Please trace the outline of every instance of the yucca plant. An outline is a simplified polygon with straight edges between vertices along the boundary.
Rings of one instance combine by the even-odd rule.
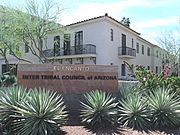
[[[66,122],[67,118],[67,111],[65,111],[66,107],[64,104],[62,96],[58,94],[55,92],[51,92],[44,89],[35,89],[30,92],[29,99],[18,107],[16,109],[18,113],[22,114],[21,116],[17,115],[14,115],[15,119],[16,117],[20,120],[14,122],[14,130],[17,134],[18,135],[54,135],[59,134],[60,127]]]
[[[151,110],[152,116],[151,121],[152,119],[152,123],[154,127],[155,128],[160,128],[175,127],[179,124],[180,120],[180,99],[177,95],[176,97],[176,93],[171,93],[170,90],[168,90],[164,88],[160,88],[150,93],[149,98],[149,105]]]
[[[147,100],[142,98],[142,96],[140,95],[134,94],[130,94],[132,95],[127,96],[127,98],[120,100],[118,108],[119,108],[119,117],[118,121],[125,126],[135,129],[139,130],[143,130],[147,129],[150,121],[149,116],[149,112],[147,104]]]
[[[13,124],[17,119],[17,117],[13,117],[14,115],[19,116],[21,116],[21,114],[17,112],[16,111],[16,107],[20,107],[20,103],[21,104],[26,101],[28,93],[26,90],[21,87],[2,87],[0,91],[0,117],[2,125],[4,130],[8,131],[8,134],[11,134],[13,131]]]
[[[111,126],[117,122],[117,103],[115,102],[115,98],[114,98],[109,94],[105,94],[107,93],[97,90],[84,94],[85,100],[85,102],[81,102],[81,107],[82,107],[80,116],[83,123],[85,123],[94,128],[96,127],[100,128],[104,128],[110,126]]]

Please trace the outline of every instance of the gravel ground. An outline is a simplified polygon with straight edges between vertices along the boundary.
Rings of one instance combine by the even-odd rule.
[[[76,116],[80,116],[77,114],[75,115],[71,115],[69,116],[69,120],[66,126],[61,127],[61,131],[60,135],[180,135],[180,130],[173,130],[171,131],[169,130],[165,132],[155,131],[149,131],[148,133],[144,131],[143,132],[130,129],[131,128],[126,128],[118,126],[116,126],[120,128],[103,129],[105,130],[92,131],[90,128],[84,127],[80,121],[80,119]]]
[[[174,132],[169,131],[168,133],[157,131],[149,131],[148,133],[144,132],[139,132],[131,129],[125,128],[119,128],[110,130],[110,128],[108,131],[108,129],[101,131],[103,130],[99,131],[93,131],[85,127],[81,126],[65,126],[61,128],[62,132],[61,131],[61,135],[180,135],[180,131],[178,134],[178,131],[172,131]]]

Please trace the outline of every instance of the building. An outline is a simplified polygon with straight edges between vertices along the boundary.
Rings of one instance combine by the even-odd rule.
[[[66,26],[70,31],[70,33],[62,35],[63,34],[55,33],[49,35],[45,42],[47,44],[47,48],[43,48],[43,52],[48,59],[48,63],[61,64],[80,64],[117,65],[119,66],[119,72],[118,77],[124,79],[129,79],[128,70],[124,62],[125,61],[132,65],[142,65],[155,72],[160,73],[163,67],[163,62],[165,58],[165,51],[159,47],[142,38],[139,33],[129,27],[124,25],[115,19],[105,14],[105,15],[86,20],[71,24]],[[35,63],[39,63],[38,59],[30,53],[27,47],[21,49],[26,53],[23,57],[31,60]],[[0,74],[6,71],[3,59],[0,57]],[[17,62],[16,58],[9,56],[9,62],[12,64],[16,64]]]

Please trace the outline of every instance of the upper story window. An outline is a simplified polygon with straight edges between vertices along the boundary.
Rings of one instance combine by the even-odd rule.
[[[26,42],[25,45],[25,53],[29,53],[29,42]]]
[[[142,53],[144,56],[144,45],[142,45]]]
[[[148,46],[147,51],[147,55],[150,56],[150,48]]]
[[[126,48],[126,35],[124,34],[122,34],[122,48]]]
[[[136,43],[136,52],[139,53],[139,43]]]
[[[70,45],[70,36],[71,38],[70,34],[64,34],[64,44],[66,44]]]
[[[113,29],[110,29],[110,38],[112,42],[113,40]]]
[[[159,55],[158,57],[159,53],[157,49],[156,52],[156,56],[158,59]]]
[[[54,55],[57,56],[58,56],[58,55],[60,52],[60,36],[55,36],[54,39]]]
[[[64,51],[64,55],[66,55],[70,54],[70,34],[64,34],[64,49],[63,47]]]
[[[75,46],[78,45],[83,45],[83,31],[77,31],[79,32],[75,32]]]
[[[134,48],[134,39],[132,37],[132,48]]]

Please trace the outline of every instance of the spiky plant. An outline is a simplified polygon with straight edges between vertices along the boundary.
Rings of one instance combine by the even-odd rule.
[[[8,131],[8,135],[9,134],[12,132],[13,128],[13,122],[17,120],[17,118],[13,117],[14,115],[19,116],[21,116],[21,114],[17,112],[16,111],[16,107],[19,107],[21,103],[25,102],[27,98],[28,93],[25,88],[24,90],[22,87],[2,87],[0,91],[0,112],[1,122],[3,126],[4,130]]]
[[[24,89],[20,87],[15,87],[6,89],[0,92],[0,114],[2,122],[4,127],[8,132],[8,134],[14,133],[16,135],[54,135],[59,134],[60,126],[62,126],[66,121],[67,117],[67,113],[65,110],[65,106],[63,100],[63,99],[60,94],[59,96],[57,93],[48,91],[44,89],[38,89],[32,90],[28,92]]]
[[[180,120],[180,99],[175,93],[171,93],[170,90],[168,90],[164,88],[160,88],[150,93],[149,98],[149,105],[151,110],[152,116],[151,121],[152,119],[152,123],[155,128],[160,128],[175,127],[179,124]]]
[[[115,102],[115,98],[114,98],[109,94],[105,94],[107,93],[97,90],[84,94],[85,100],[85,102],[81,102],[81,107],[82,107],[80,116],[83,123],[85,123],[94,128],[94,127],[103,128],[110,126],[111,126],[117,122],[117,103]]]
[[[19,118],[18,114],[13,116],[16,117],[20,120],[14,122],[14,130],[17,134],[18,135],[54,135],[59,134],[60,127],[66,122],[67,118],[67,111],[65,111],[66,107],[64,104],[63,99],[60,95],[55,92],[51,92],[44,89],[36,89],[32,90],[27,101],[20,105],[20,107],[17,107],[16,110],[18,113],[22,114]]]
[[[149,111],[146,102],[148,102],[144,99],[143,99],[141,95],[134,94],[130,94],[132,95],[127,96],[127,98],[120,100],[119,107],[118,105],[119,111],[119,117],[118,121],[125,126],[130,127],[134,129],[141,130],[145,130],[147,128],[150,121],[149,116]]]

